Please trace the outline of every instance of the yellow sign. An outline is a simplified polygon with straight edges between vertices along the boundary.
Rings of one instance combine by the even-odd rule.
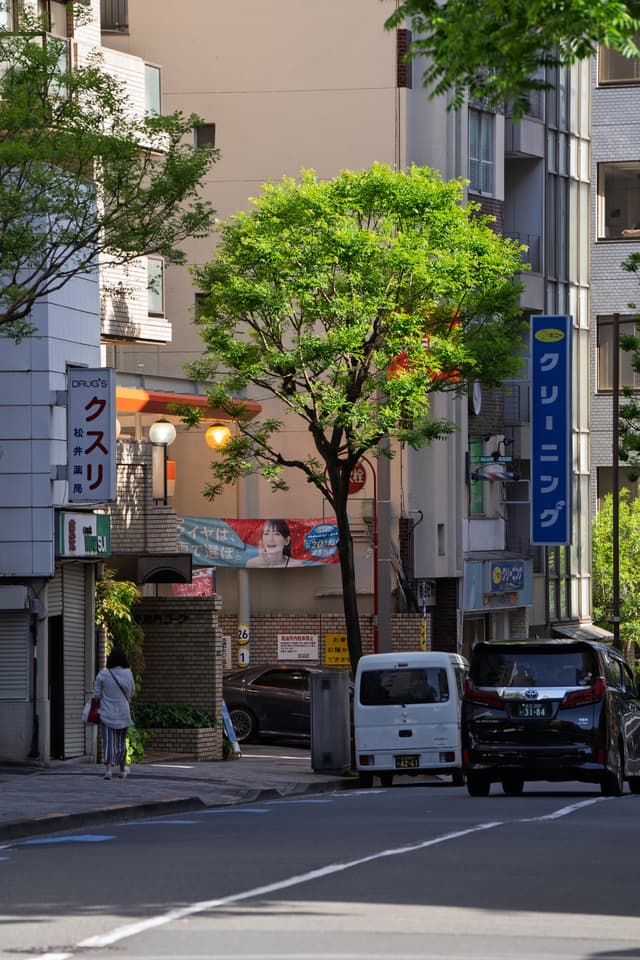
[[[325,635],[325,665],[338,666],[350,666],[350,660],[347,642],[347,637],[346,633],[329,633]]]

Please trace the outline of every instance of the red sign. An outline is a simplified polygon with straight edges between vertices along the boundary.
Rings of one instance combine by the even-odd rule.
[[[194,571],[192,575],[192,583],[183,584],[179,583],[172,584],[172,592],[173,596],[181,596],[188,597],[205,596],[209,597],[215,594],[214,574],[212,568],[206,568],[200,571]]]
[[[357,493],[364,488],[367,480],[367,474],[364,464],[358,463],[352,470],[349,477],[349,482],[348,491],[350,495]]]

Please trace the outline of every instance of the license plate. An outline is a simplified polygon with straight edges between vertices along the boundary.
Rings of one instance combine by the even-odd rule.
[[[395,768],[415,768],[419,767],[419,755],[399,755],[395,757]]]
[[[550,703],[520,703],[518,706],[517,715],[521,718],[545,718],[551,715]]]

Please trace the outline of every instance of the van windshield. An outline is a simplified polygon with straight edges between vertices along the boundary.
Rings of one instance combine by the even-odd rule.
[[[362,671],[360,688],[360,702],[367,706],[399,705],[444,702],[449,700],[449,688],[446,670],[442,668],[419,668],[399,670],[389,669]]]
[[[574,650],[536,651],[528,649],[522,649],[517,651],[483,652],[483,657],[478,657],[472,669],[472,677],[477,686],[515,687],[520,686],[554,686],[567,687],[588,685],[593,681],[595,666],[592,652],[588,650]]]

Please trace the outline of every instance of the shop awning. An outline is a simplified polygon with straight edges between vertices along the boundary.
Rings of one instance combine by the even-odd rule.
[[[552,635],[558,637],[566,637],[570,639],[602,641],[602,642],[613,640],[613,633],[605,630],[593,624],[578,624],[576,625],[555,625],[552,629]]]
[[[122,386],[116,386],[116,404],[118,413],[139,413],[171,415],[173,405],[183,405],[201,410],[203,419],[208,420],[229,420],[229,414],[222,410],[211,407],[207,397],[199,394],[140,389]],[[255,401],[241,400],[249,420],[261,412],[261,405]]]

